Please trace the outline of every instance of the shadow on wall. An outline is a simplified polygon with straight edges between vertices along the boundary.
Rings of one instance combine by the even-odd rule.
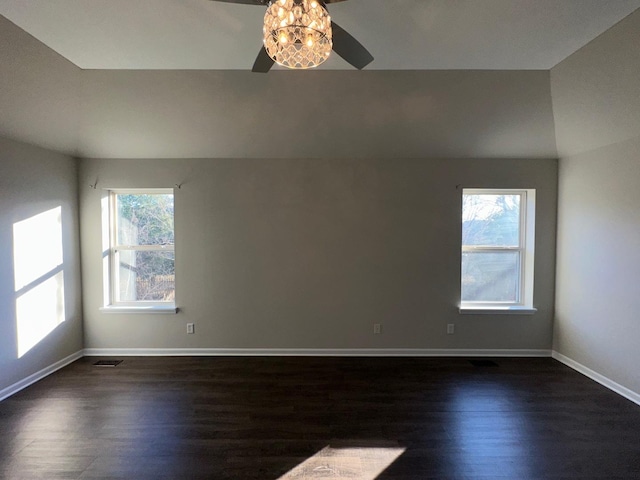
[[[59,325],[65,321],[63,240],[62,235],[62,206],[54,208],[13,224],[13,250],[16,330],[17,334],[17,356],[19,359],[45,338]]]

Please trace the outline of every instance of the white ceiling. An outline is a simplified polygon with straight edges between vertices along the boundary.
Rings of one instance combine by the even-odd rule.
[[[330,5],[332,18],[364,44],[376,59],[366,69],[381,70],[466,69],[549,69],[640,7],[640,0],[351,0]],[[265,7],[194,0],[0,0],[0,13],[74,64],[84,69],[172,69],[249,70],[261,44],[262,19]],[[352,68],[335,54],[321,69],[347,69]]]

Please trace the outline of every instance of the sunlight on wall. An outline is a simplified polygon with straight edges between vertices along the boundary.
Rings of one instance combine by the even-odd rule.
[[[18,359],[43,339],[65,320],[62,233],[61,215],[62,208],[58,207],[13,224],[14,276],[16,299],[16,318]]]
[[[63,263],[61,216],[61,206],[13,224],[14,262],[15,290],[19,290],[43,276]]]
[[[309,478],[357,478],[363,480],[374,480],[405,452],[405,448],[395,447],[360,447],[356,446],[333,448],[335,447],[327,446],[305,461],[282,476],[278,480]]]
[[[64,282],[63,271],[36,286],[16,299],[16,309],[18,340],[18,357],[21,357],[44,338],[60,324],[65,320],[64,302]]]

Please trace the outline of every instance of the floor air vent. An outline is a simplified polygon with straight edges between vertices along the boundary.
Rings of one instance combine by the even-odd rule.
[[[123,361],[121,360],[99,360],[93,364],[94,366],[105,367],[114,367],[118,365]]]
[[[469,361],[473,366],[478,367],[498,367],[497,363],[491,360],[469,360]]]

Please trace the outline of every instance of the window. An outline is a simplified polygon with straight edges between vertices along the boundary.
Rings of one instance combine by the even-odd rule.
[[[110,307],[165,307],[170,308],[175,305],[174,219],[174,199],[173,190],[113,190],[109,192],[109,265]]]
[[[505,311],[533,312],[533,273],[535,202],[535,190],[502,190],[464,189],[462,205],[461,313],[466,310],[475,313]]]

